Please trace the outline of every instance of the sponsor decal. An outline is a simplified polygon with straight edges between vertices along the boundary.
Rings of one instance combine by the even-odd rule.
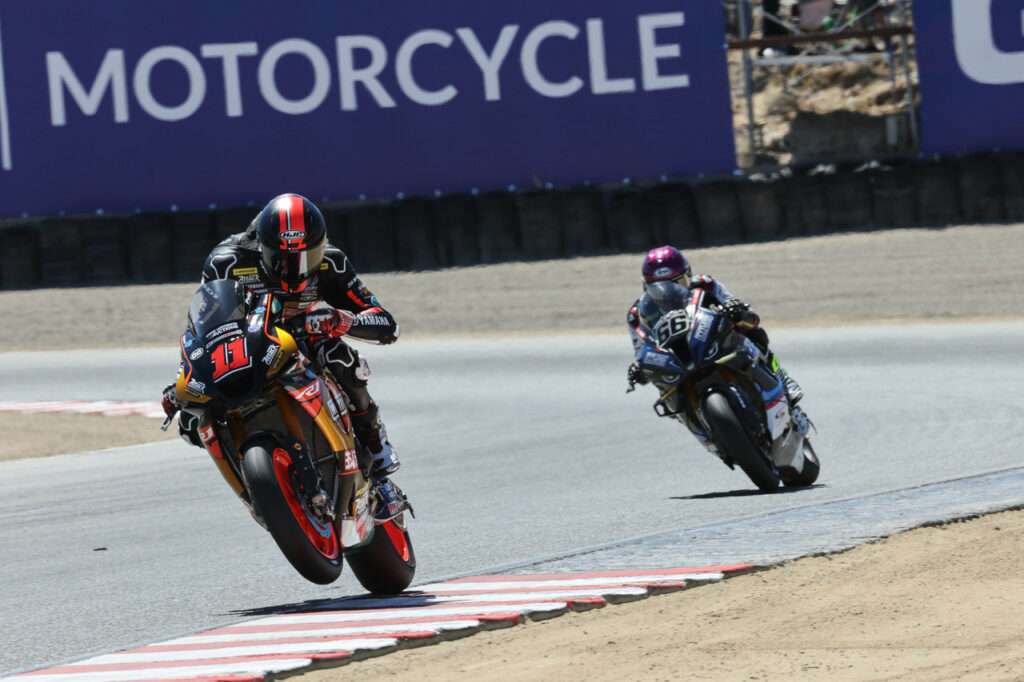
[[[320,396],[320,381],[313,381],[300,390],[295,392],[292,394],[295,399],[303,402],[311,400]]]
[[[260,278],[258,274],[248,274],[246,275],[242,275],[237,277],[237,281],[245,285],[255,284],[260,282]],[[256,270],[253,267],[252,270]]]
[[[209,338],[224,334],[230,331],[234,331],[237,329],[237,325],[233,322],[222,325],[216,328],[207,334],[207,338]]]
[[[257,275],[258,271],[256,267],[247,267],[243,268],[235,268],[231,271],[233,275],[238,276]]]
[[[206,384],[193,378],[194,379],[190,379],[186,387],[187,392],[194,395],[200,395],[205,394]]]
[[[272,365],[275,358],[280,348],[280,346],[276,344],[271,344],[268,348],[263,358],[263,363],[267,365]]]
[[[713,319],[707,315],[702,315],[695,332],[695,337],[702,341],[706,340],[712,324]]]
[[[655,277],[666,277],[672,274],[672,269],[668,267],[662,267],[657,269],[654,273]]]
[[[279,238],[286,241],[290,241],[295,240],[304,239],[306,235],[306,231],[296,230],[290,230],[279,233]]]
[[[212,425],[208,425],[208,426],[198,429],[199,434],[201,439],[203,443],[209,443],[215,439],[215,435],[214,430]]]
[[[344,472],[355,472],[358,468],[358,462],[355,450],[349,449],[344,452]]]
[[[649,352],[644,356],[644,363],[650,365],[661,367],[665,367],[669,360],[667,355],[659,353]]]
[[[189,356],[190,360],[196,360],[203,355],[204,349],[200,347],[192,351]],[[191,345],[191,341],[190,339],[187,345]]]
[[[294,399],[303,405],[309,415],[314,417],[320,412],[322,404],[321,387],[321,383],[318,379],[310,383],[301,389],[290,392]]]

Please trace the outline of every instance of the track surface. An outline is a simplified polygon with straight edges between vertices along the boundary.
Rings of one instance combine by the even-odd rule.
[[[498,341],[419,342],[366,351],[375,370],[375,393],[405,464],[395,479],[410,492],[419,516],[412,525],[420,566],[417,583],[632,537],[1020,466],[1018,443],[1024,431],[1018,392],[1024,376],[1019,350],[1024,344],[1024,323],[784,331],[773,334],[773,345],[807,390],[806,407],[821,432],[815,442],[824,464],[819,486],[786,494],[750,495],[751,484],[704,452],[681,426],[653,417],[651,389],[623,394],[630,347],[625,336],[562,337]],[[90,454],[0,464],[0,543],[8,558],[0,567],[0,612],[19,616],[0,620],[0,671],[12,671],[182,634],[285,607],[362,591],[348,574],[330,588],[312,586],[295,574],[219,478],[205,453],[176,441]],[[175,369],[175,357],[166,351],[64,354],[68,364],[52,369],[50,354],[0,355],[0,400],[53,396],[46,388],[59,380],[68,398],[151,399]]]

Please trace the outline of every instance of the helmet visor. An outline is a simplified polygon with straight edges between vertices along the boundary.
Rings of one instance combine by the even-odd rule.
[[[290,283],[299,283],[308,279],[319,267],[322,262],[325,248],[325,240],[321,240],[318,244],[304,249],[281,249],[261,244],[262,260],[268,271],[277,275],[284,281]]]

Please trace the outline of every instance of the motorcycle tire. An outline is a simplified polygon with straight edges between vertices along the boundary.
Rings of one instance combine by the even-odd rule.
[[[770,492],[778,488],[780,479],[766,458],[754,444],[725,395],[716,392],[709,395],[704,401],[705,416],[713,433],[713,439],[717,448],[725,454],[744,471],[753,483],[762,491]]]
[[[804,458],[801,472],[794,476],[784,479],[783,482],[786,487],[791,487],[810,486],[817,480],[820,470],[820,462],[808,439],[805,438],[803,442],[803,454]]]
[[[375,526],[374,534],[369,543],[346,554],[345,559],[361,585],[372,594],[383,595],[392,595],[401,593],[412,581],[417,566],[409,533],[394,519]]]
[[[294,474],[294,467],[288,454],[272,440],[254,442],[244,450],[242,461],[243,474],[256,511],[286,558],[301,575],[313,583],[326,584],[336,581],[342,570],[342,548],[335,523],[316,518],[301,500]]]

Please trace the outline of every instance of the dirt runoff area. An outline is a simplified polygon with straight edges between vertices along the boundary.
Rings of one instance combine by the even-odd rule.
[[[1024,582],[1020,570],[1024,547],[1024,511],[1011,511],[969,521],[915,530],[833,556],[810,558],[677,593],[481,634],[297,676],[305,682],[332,682],[345,679],[514,680],[894,680],[1024,680]],[[760,313],[769,332],[781,327],[937,323],[975,319],[1023,319],[1024,293],[1020,264],[1024,255],[1024,224],[860,233],[688,251],[696,271],[715,275]],[[624,332],[624,312],[640,291],[639,254],[559,261],[503,264],[424,273],[368,274],[363,279],[402,323],[404,340],[444,336],[601,332]],[[0,309],[19,324],[0,327],[0,350],[163,345],[175,343],[194,284],[0,293]],[[47,440],[64,423],[72,434],[78,425],[59,415],[13,417],[38,435],[37,455],[69,446]],[[111,430],[128,441],[158,432],[156,419],[121,418]],[[9,440],[13,422],[0,414],[0,428]],[[38,315],[40,310],[58,310],[62,315]],[[92,425],[103,417],[80,416]]]

